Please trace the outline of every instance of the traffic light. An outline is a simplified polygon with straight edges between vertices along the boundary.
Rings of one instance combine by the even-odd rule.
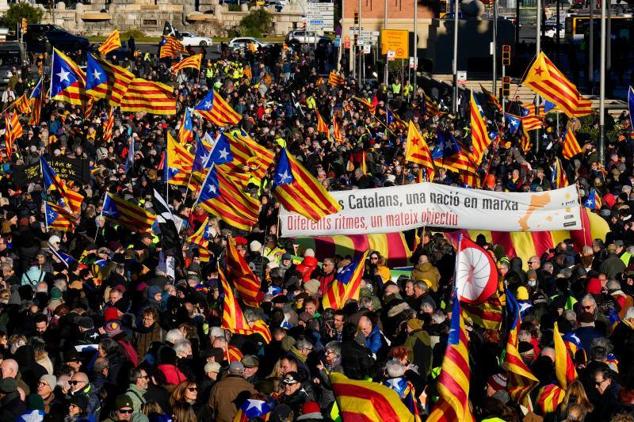
[[[502,80],[502,96],[506,98],[510,98],[510,91],[511,77],[509,76],[504,76]]]
[[[511,46],[507,44],[503,44],[502,47],[502,65],[505,66],[510,66],[511,62]]]
[[[354,15],[354,25],[358,25],[359,23],[359,16],[358,12],[355,12]]]

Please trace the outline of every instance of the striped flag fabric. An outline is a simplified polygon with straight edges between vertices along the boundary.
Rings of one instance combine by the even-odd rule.
[[[167,140],[165,153],[166,157],[165,170],[165,179],[167,183],[177,186],[187,186],[193,166],[194,156],[182,145],[174,139],[169,131],[167,134]]]
[[[341,130],[341,127],[337,120],[336,116],[333,115],[332,121],[333,129],[333,136],[334,140],[338,143],[340,143],[344,142],[344,138],[343,134]]]
[[[258,308],[265,294],[261,290],[261,281],[253,272],[242,255],[240,255],[233,240],[227,241],[227,249],[225,261],[226,263],[226,273],[228,278],[232,281],[245,305]]]
[[[573,382],[577,378],[577,374],[573,359],[569,352],[559,331],[558,324],[559,323],[555,322],[553,332],[553,338],[555,353],[555,374],[558,382],[562,389],[567,389],[569,384]]]
[[[43,85],[43,78],[41,78],[36,85],[31,93],[29,98],[31,105],[32,112],[29,121],[29,125],[35,126],[40,124],[41,116],[41,109],[44,98]]]
[[[569,117],[579,117],[587,115],[592,112],[591,105],[591,101],[582,97],[574,84],[568,80],[565,76],[543,52],[540,52],[528,71],[523,83],[527,85],[536,93],[555,105]]]
[[[526,153],[530,150],[531,146],[530,136],[523,126],[522,126],[520,135],[518,143],[518,145],[523,152]]]
[[[193,139],[193,129],[192,112],[190,107],[186,107],[183,116],[179,129],[178,134],[178,139],[181,144],[185,145]]]
[[[326,124],[318,110],[315,110],[317,118],[317,127],[316,129],[318,133],[322,133],[326,135],[327,137],[329,134],[329,128],[327,124]]]
[[[272,340],[272,336],[268,324],[262,320],[258,320],[251,323],[251,329],[253,332],[253,334],[260,334],[266,344],[269,344]]]
[[[201,101],[194,108],[198,114],[210,122],[220,127],[236,125],[241,121],[242,116],[235,111],[215,90],[211,89]]]
[[[582,152],[582,150],[577,140],[573,130],[570,126],[566,131],[564,136],[562,148],[562,154],[564,158],[569,160],[575,156]]]
[[[568,180],[567,175],[563,167],[560,159],[557,156],[554,163],[552,167],[552,172],[551,181],[556,188],[561,188],[565,187],[569,185],[569,181]]]
[[[15,141],[23,136],[24,132],[21,123],[19,122],[18,113],[6,113],[5,116],[5,131],[4,135],[5,139],[5,144],[7,156],[10,160],[13,153]]]
[[[192,235],[188,236],[187,241],[196,245],[206,248],[208,248],[209,241],[213,236],[213,228],[210,224],[210,219],[208,216],[203,223],[199,227]]]
[[[183,44],[173,36],[168,36],[164,38],[161,41],[159,57],[162,59],[165,58],[179,58],[182,54],[187,52],[187,51]]]
[[[280,203],[288,210],[298,213],[314,221],[318,221],[326,215],[333,214],[341,210],[341,206],[313,176],[293,157],[287,152],[286,148],[282,148],[279,155],[277,166],[275,170],[273,185],[275,195]]]
[[[104,56],[113,51],[118,49],[122,47],[119,30],[115,29],[98,48],[100,55]]]
[[[249,422],[253,420],[268,420],[269,413],[271,412],[272,408],[270,404],[263,400],[253,399],[247,399],[241,405],[233,419],[233,422]]]
[[[408,126],[408,133],[406,143],[406,152],[405,160],[417,164],[427,169],[427,176],[429,181],[433,180],[435,171],[433,162],[429,148],[426,141],[412,121],[410,119]]]
[[[108,112],[106,120],[103,125],[103,139],[106,143],[111,141],[113,137],[114,119],[114,107],[110,107],[109,111]]]
[[[506,346],[506,351],[504,363],[504,367],[508,372],[509,376],[508,389],[510,395],[513,400],[526,405],[527,401],[525,399],[527,395],[539,382],[522,359],[518,350],[518,334],[521,323],[520,308],[517,301],[510,291],[506,290],[506,309],[511,321]]]
[[[252,138],[242,129],[236,129],[227,134],[232,153],[234,158],[231,163],[228,163],[222,167],[233,170],[230,164],[234,164],[240,166],[245,166],[249,168],[249,172],[258,179],[263,179],[271,165],[275,162],[275,154],[258,143]]]
[[[449,336],[437,384],[438,393],[440,397],[439,401],[433,409],[427,420],[428,422],[441,421],[475,421],[469,406],[469,387],[471,375],[469,363],[469,340],[464,323],[460,303],[454,293]]]
[[[388,387],[381,384],[365,380],[353,380],[338,372],[333,372],[329,376],[342,421],[357,421],[380,422],[390,421],[407,422],[414,422],[415,418],[396,392]]]
[[[31,113],[31,110],[29,98],[28,98],[26,93],[22,95],[14,101],[13,106],[18,113],[22,114],[26,114]]]
[[[200,70],[203,54],[195,54],[184,59],[174,64],[170,67],[170,71],[175,74],[184,69],[190,68],[193,69]]]
[[[107,192],[102,207],[102,215],[103,215],[125,226],[135,232],[146,232],[150,230],[156,218],[154,214],[139,206],[114,194]]]
[[[489,91],[481,84],[480,83],[480,87],[481,91],[484,95],[488,102],[494,106],[498,111],[503,112],[502,106],[501,105],[498,99],[493,93]]]
[[[474,324],[485,329],[500,330],[503,320],[503,307],[498,295],[494,294],[487,299],[484,303],[477,304],[473,303],[462,303],[462,311],[465,317],[471,319]]]
[[[240,362],[244,356],[243,355],[243,354],[237,346],[233,344],[228,345],[227,354],[227,360],[229,363],[236,362]]]
[[[359,297],[361,281],[364,273],[366,260],[369,251],[365,251],[361,256],[357,256],[352,262],[339,270],[336,275],[327,292],[324,292],[322,303],[324,309],[332,309],[337,310],[343,308],[346,303],[350,300],[357,300]]]
[[[140,78],[134,78],[130,84],[127,91],[123,97],[120,104],[121,112],[145,112],[150,114],[165,115],[171,115],[176,114],[176,101],[173,94],[173,89],[169,86],[158,82],[150,81]]]
[[[375,97],[371,100],[367,98],[363,98],[355,96],[351,97],[357,101],[368,110],[371,114],[375,114],[376,112],[376,108],[378,104],[378,99]]]
[[[86,82],[86,90],[88,94],[95,98],[102,99],[106,99],[111,106],[120,106],[122,99],[125,95],[129,86],[135,77],[133,73],[122,67],[107,62],[97,58],[91,54],[87,54]]]
[[[50,95],[51,99],[76,105],[84,105],[88,97],[85,90],[86,76],[82,69],[62,52],[54,48],[53,51],[51,65],[51,74]]]
[[[429,118],[431,118],[439,114],[439,106],[435,103],[433,99],[425,93],[424,94],[424,104],[425,116]]]
[[[548,384],[541,389],[538,394],[537,399],[537,405],[541,410],[543,414],[553,413],[556,412],[559,406],[563,401],[567,391],[554,384]]]
[[[479,165],[484,157],[485,151],[488,148],[492,141],[488,132],[487,126],[474,95],[472,91],[470,101],[470,112],[471,134],[471,138],[472,150],[471,154],[473,163]]]
[[[528,132],[529,131],[535,130],[543,128],[543,120],[540,118],[536,116],[532,115],[526,115],[528,116],[524,116],[520,117],[524,130]]]
[[[76,215],[81,212],[81,207],[84,197],[83,195],[70,189],[62,179],[57,175],[53,169],[44,158],[40,158],[40,165],[42,173],[44,190],[47,194],[50,190],[56,190],[59,195],[59,204],[63,207],[67,207],[71,213]]]
[[[343,85],[345,82],[345,78],[337,73],[333,70],[334,71],[330,71],[328,78],[328,82],[330,86],[335,87]]]
[[[218,167],[212,166],[209,170],[200,190],[200,192],[197,202],[204,210],[220,218],[231,226],[242,230],[249,231],[257,223],[259,214],[260,206],[259,201],[247,195],[230,180],[227,177]]]
[[[224,271],[220,268],[218,268],[219,279],[223,294],[224,294],[223,307],[221,327],[233,333],[244,334],[250,334],[251,329],[228,281]]]
[[[584,202],[584,206],[589,209],[594,210],[596,210],[601,209],[602,205],[602,201],[601,197],[595,188],[590,188],[588,195],[585,201]]]
[[[44,209],[46,222],[46,226],[50,229],[62,231],[74,231],[74,218],[62,207],[49,202],[44,202]]]

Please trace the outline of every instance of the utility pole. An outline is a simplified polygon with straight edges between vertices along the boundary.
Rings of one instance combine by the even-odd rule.
[[[604,165],[605,145],[605,89],[606,67],[606,37],[607,39],[606,28],[607,0],[601,0],[601,18],[600,51],[600,108],[599,137],[600,135],[599,144],[599,159],[601,164]]]
[[[455,0],[454,5],[454,35],[453,58],[453,98],[452,105],[453,115],[457,114],[458,108],[458,88],[457,81],[458,59],[458,36],[459,22],[458,18],[459,12],[459,0]]]
[[[541,50],[541,29],[542,7],[542,0],[537,0],[537,4],[536,35],[536,57],[540,54]],[[540,135],[540,131],[538,128],[536,131],[536,135],[535,150],[537,154],[539,151]],[[540,98],[537,94],[535,101],[535,105],[536,115],[539,115]]]
[[[497,0],[493,0],[493,14],[492,37],[492,52],[491,50],[493,60],[492,65],[492,86],[493,94],[496,95],[497,91],[497,31],[498,11]]]
[[[384,0],[384,17],[383,30],[387,29],[388,17],[388,1]],[[388,69],[388,65],[387,54],[386,56],[384,66],[384,83],[387,89],[388,83],[389,73]]]
[[[589,14],[590,12],[589,23],[589,39],[588,48],[589,58],[588,79],[590,87],[591,94],[595,93],[593,92],[594,73],[594,21],[593,17],[594,13],[594,3],[596,0],[590,0]]]
[[[413,22],[414,26],[413,36],[414,40],[413,39],[414,47],[413,51],[414,63],[414,73],[413,71],[414,77],[412,97],[414,96],[417,89],[417,74],[418,60],[417,49],[418,45],[417,26],[417,12],[418,4],[417,0],[413,0],[414,6]]]
[[[362,66],[363,49],[361,48],[357,50],[359,50],[359,58],[358,81],[358,86],[361,87],[362,78],[363,64]],[[362,1],[358,0],[358,13],[359,29],[358,36],[359,40],[361,38],[362,18],[362,10],[361,12],[362,5]]]

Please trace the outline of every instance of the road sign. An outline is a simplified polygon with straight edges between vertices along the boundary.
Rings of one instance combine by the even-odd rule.
[[[370,54],[371,52],[371,45],[364,45],[363,48],[363,53],[366,54]]]
[[[307,26],[307,30],[320,31],[334,31],[334,3],[306,3],[305,14]]]
[[[466,82],[467,80],[467,71],[457,71],[457,78],[458,82]]]
[[[392,51],[394,55],[393,59],[408,59],[409,55],[409,35],[407,30],[383,30],[381,33],[381,55],[387,55],[388,51]]]
[[[396,52],[392,50],[388,50],[386,53],[388,61],[391,61],[395,59],[396,57]]]

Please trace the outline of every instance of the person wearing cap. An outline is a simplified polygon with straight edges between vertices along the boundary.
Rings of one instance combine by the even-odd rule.
[[[70,395],[72,399],[82,400],[86,404],[80,408],[85,411],[85,414],[93,416],[98,420],[101,409],[101,401],[95,392],[95,390],[90,381],[86,373],[82,372],[78,372],[73,374],[68,382],[70,386]]]
[[[211,410],[216,421],[221,422],[232,422],[234,417],[238,409],[235,402],[238,395],[246,393],[255,394],[256,390],[253,385],[244,378],[244,365],[240,362],[231,362],[229,366],[228,373],[212,387],[208,403]]]
[[[308,401],[303,404],[300,416],[296,417],[296,421],[311,422],[324,420],[320,407],[319,403],[312,401]]]
[[[246,355],[242,358],[241,362],[244,366],[245,370],[244,371],[244,377],[249,383],[255,384],[258,379],[257,374],[259,367],[259,360],[256,356],[252,355]]]
[[[618,248],[617,242],[623,245],[622,241],[617,241],[614,243],[610,243],[607,247],[608,256],[606,258],[601,264],[600,271],[606,275],[608,279],[616,279],[617,274],[625,272],[626,266],[619,256],[617,252]]]
[[[280,404],[286,404],[292,409],[295,415],[299,415],[304,404],[309,401],[314,401],[312,394],[303,387],[302,382],[297,372],[292,371],[285,374],[281,381],[283,390],[280,399]]]
[[[269,259],[262,255],[262,249],[263,247],[260,241],[254,240],[249,243],[249,253],[247,257],[247,261],[251,269],[255,275],[261,278],[264,276],[266,267],[269,263]]]
[[[211,390],[218,380],[219,374],[221,370],[221,366],[218,362],[212,361],[205,364],[203,369],[205,376],[199,383],[199,402],[204,403],[208,403]]]
[[[64,411],[63,406],[63,398],[61,393],[57,388],[57,378],[53,375],[48,375],[48,374],[40,377],[37,388],[37,394],[42,398],[44,405],[44,410],[46,414],[62,416]]]
[[[26,406],[20,397],[18,390],[18,384],[14,378],[2,378],[0,381],[0,421],[13,421],[26,411]]]
[[[431,370],[432,364],[432,352],[431,339],[428,332],[423,329],[424,323],[422,320],[414,318],[407,321],[406,327],[408,336],[404,344],[408,351],[408,361],[418,367],[418,372],[424,379],[428,376]]]
[[[71,396],[68,401],[68,405],[64,420],[75,421],[79,421],[90,414],[87,409],[88,404],[89,400],[85,395],[80,394]],[[97,418],[98,421],[98,415]]]
[[[133,417],[133,413],[139,412],[134,409],[132,400],[127,394],[123,394],[116,397],[114,404],[114,409],[110,417],[104,420],[104,422],[109,422],[130,421]]]

